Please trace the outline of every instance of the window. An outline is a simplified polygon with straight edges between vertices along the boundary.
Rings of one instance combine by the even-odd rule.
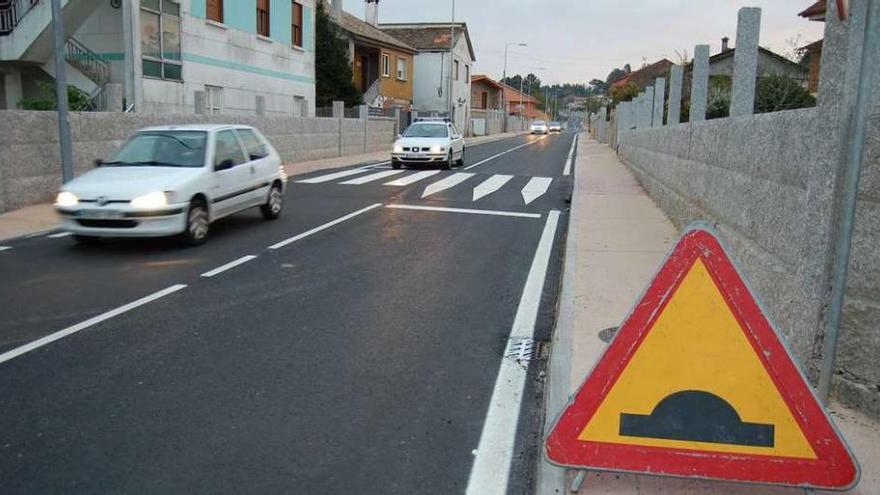
[[[269,0],[257,0],[256,9],[257,33],[268,38],[270,35],[270,27]]]
[[[222,113],[223,105],[223,87],[209,86],[205,85],[206,99],[206,112],[209,114],[218,114]]]
[[[459,80],[459,69],[460,69],[459,65],[460,65],[458,60],[454,61],[454,80]]]
[[[206,0],[206,9],[207,19],[217,22],[222,23],[224,22],[223,5],[223,0]]]
[[[470,67],[469,65],[465,65],[465,79],[468,83],[469,82],[471,77],[470,74]]]
[[[293,99],[294,116],[299,116],[303,117],[307,116],[307,102],[303,96],[295,95],[294,94]]]
[[[481,95],[481,109],[487,109],[488,107],[488,92],[482,92]]]
[[[294,46],[299,47],[303,47],[303,8],[302,4],[296,1],[292,1],[292,41]]]
[[[233,130],[225,130],[218,133],[215,141],[214,164],[215,167],[228,160],[232,161],[233,165],[239,165],[247,161]]]
[[[267,147],[261,138],[251,129],[239,129],[238,133],[245,145],[246,152],[250,160],[256,160],[264,158],[269,155]]]
[[[407,81],[407,59],[403,57],[397,56],[397,79],[403,81]]]
[[[382,52],[382,60],[381,64],[382,70],[382,75],[385,77],[390,77],[390,55]]]
[[[179,4],[166,0],[142,0],[141,5],[140,25],[141,33],[142,68],[143,76],[182,81],[181,46],[181,29],[180,8]]]

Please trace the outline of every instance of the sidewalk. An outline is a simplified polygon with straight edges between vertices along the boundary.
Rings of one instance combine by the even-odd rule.
[[[600,331],[619,325],[678,237],[678,231],[647,195],[611,149],[582,134],[578,151],[558,324],[554,344],[554,355],[550,365],[551,382],[548,386],[548,424],[552,424],[568,397],[578,389],[607,345],[600,337]],[[607,473],[589,473],[580,492],[591,494],[735,494],[802,495],[804,490]],[[859,413],[833,404],[831,414],[861,464],[862,476],[858,488],[846,493],[859,494],[880,494],[880,425]],[[541,468],[541,493],[567,493],[574,476],[573,471],[562,477],[560,471],[544,464]]]
[[[51,204],[39,204],[0,214],[0,241],[56,228],[60,225]],[[390,158],[390,149],[371,153],[285,164],[284,169],[288,176],[292,176],[321,170],[347,167],[365,163],[382,162]],[[470,138],[465,139],[468,145],[475,145],[512,138],[525,133],[505,133],[495,135]]]

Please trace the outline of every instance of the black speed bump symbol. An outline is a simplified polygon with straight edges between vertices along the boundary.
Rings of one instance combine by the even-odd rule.
[[[700,442],[760,447],[774,447],[774,425],[743,422],[735,409],[723,399],[711,393],[699,391],[683,391],[671,395],[663,399],[654,409],[650,415],[621,414],[619,435],[623,436]]]

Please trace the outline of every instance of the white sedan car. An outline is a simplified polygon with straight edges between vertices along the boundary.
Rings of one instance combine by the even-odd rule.
[[[406,130],[403,135],[398,137],[393,146],[392,157],[392,168],[399,169],[403,166],[427,164],[439,164],[442,169],[450,169],[455,165],[464,166],[465,152],[464,138],[452,124],[446,120],[422,120],[410,125]]]
[[[549,128],[546,122],[542,120],[535,120],[531,125],[530,130],[531,134],[540,134],[545,135],[549,133]]]
[[[62,227],[81,241],[88,241],[98,237],[155,237],[179,235],[189,245],[201,244],[207,239],[210,224],[216,220],[244,209],[259,206],[265,219],[276,219],[281,215],[286,180],[278,153],[255,128],[244,126],[218,125],[183,125],[146,128],[137,132],[111,160],[96,162],[98,167],[65,184],[56,199],[55,207],[62,220]]]

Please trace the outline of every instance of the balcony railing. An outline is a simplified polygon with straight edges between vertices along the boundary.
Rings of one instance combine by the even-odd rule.
[[[0,0],[0,36],[8,35],[12,32],[26,14],[43,0]]]

